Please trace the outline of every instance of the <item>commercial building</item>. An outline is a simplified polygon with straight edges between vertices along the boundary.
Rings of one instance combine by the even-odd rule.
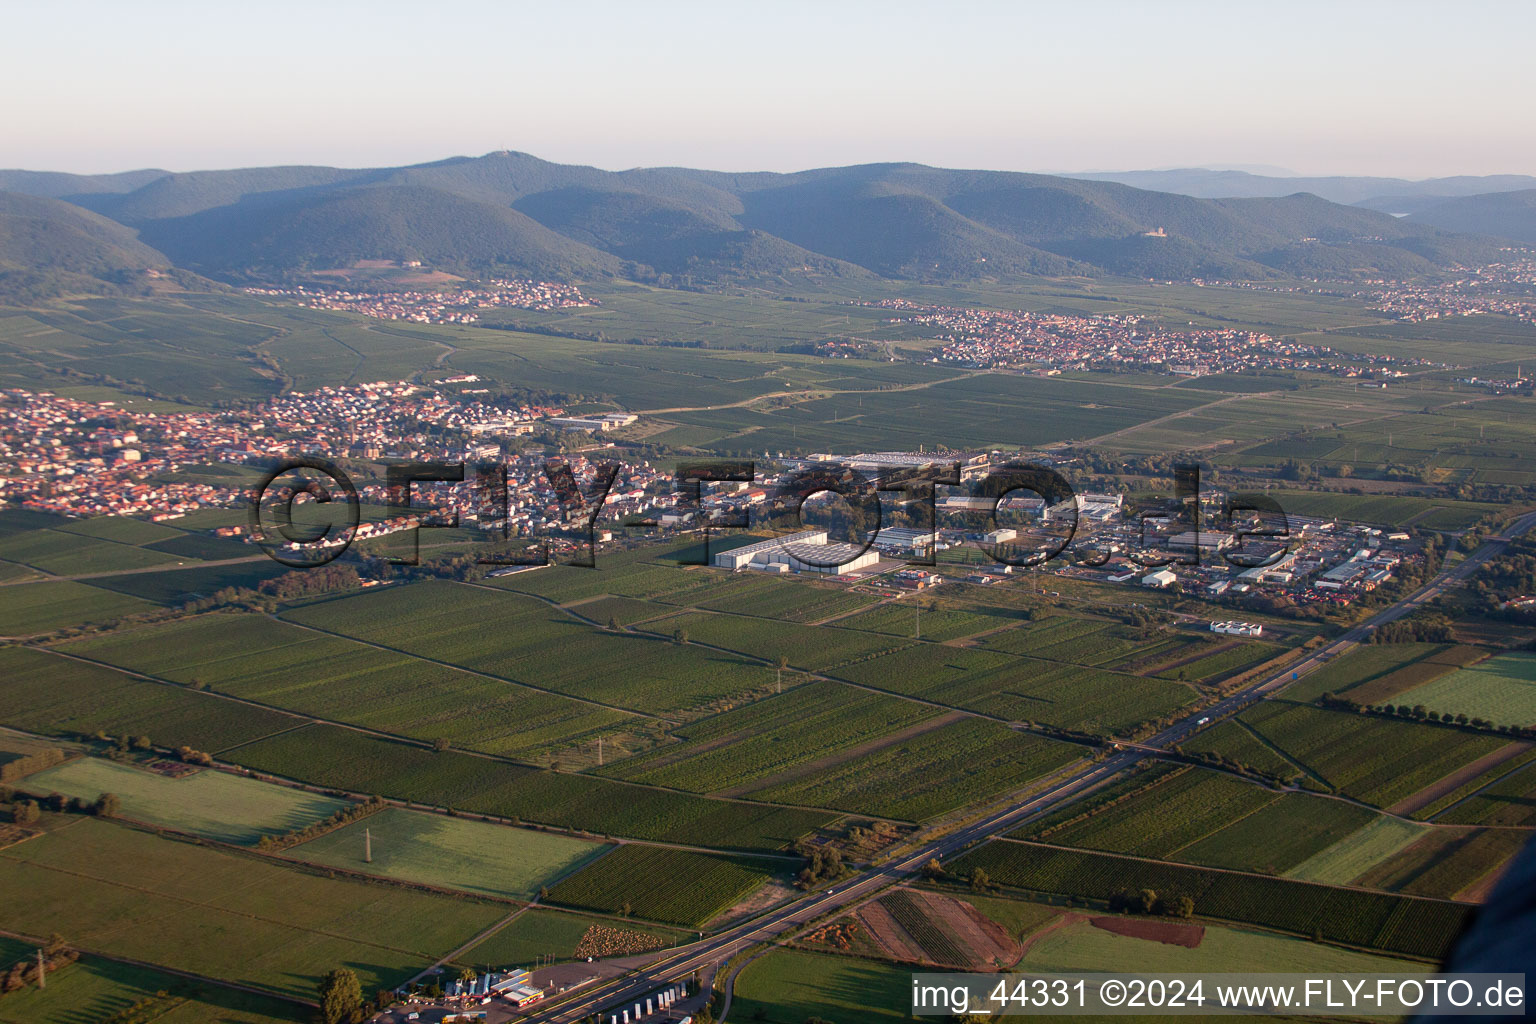
[[[919,554],[926,554],[936,543],[936,531],[897,527],[884,527],[869,535],[876,547],[886,551]]]
[[[1167,547],[1174,551],[1197,552],[1203,556],[1213,556],[1234,546],[1236,539],[1232,534],[1214,531],[1191,531],[1175,534],[1167,539]]]
[[[785,458],[783,463],[790,468],[802,468],[828,464],[848,467],[863,473],[875,474],[882,471],[923,468],[929,466],[941,467],[958,466],[960,481],[967,481],[985,476],[991,467],[987,454],[905,452],[887,452],[862,453],[844,456],[820,453],[800,458]]]
[[[851,544],[830,542],[826,530],[809,530],[776,538],[770,538],[715,554],[711,560],[713,565],[735,571],[750,568],[763,568],[781,565],[792,571],[832,574],[840,574],[875,564],[879,561],[878,552]],[[786,571],[771,568],[767,571]]]
[[[1230,620],[1228,621],[1213,621],[1210,625],[1211,632],[1221,634],[1250,637],[1260,637],[1263,632],[1262,624]]]
[[[610,413],[594,416],[552,417],[546,421],[551,425],[567,430],[588,430],[597,431],[613,429],[634,423],[638,419],[637,415],[624,413]]]

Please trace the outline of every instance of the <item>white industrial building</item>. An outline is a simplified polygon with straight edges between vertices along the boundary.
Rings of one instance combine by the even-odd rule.
[[[620,413],[610,413],[593,416],[552,417],[546,421],[551,425],[568,430],[586,430],[601,431],[626,426],[636,421],[638,417],[634,414]]]
[[[1158,588],[1165,588],[1177,582],[1177,576],[1173,571],[1166,569],[1160,569],[1143,577],[1141,581],[1143,586]]]
[[[869,535],[876,546],[884,550],[920,554],[925,554],[936,545],[937,539],[935,531],[900,527],[883,527]]]
[[[990,468],[989,456],[978,453],[949,453],[887,452],[861,453],[846,456],[818,453],[799,458],[787,458],[782,461],[788,468],[803,468],[829,464],[844,466],[866,473],[876,473],[887,470],[916,469],[931,466],[957,466],[962,482],[984,476]]]
[[[768,571],[787,571],[770,567],[782,565],[791,571],[840,574],[875,564],[880,560],[876,551],[851,544],[830,542],[826,530],[809,530],[767,539],[715,554],[711,560],[713,565],[735,571],[750,568],[762,568]]]

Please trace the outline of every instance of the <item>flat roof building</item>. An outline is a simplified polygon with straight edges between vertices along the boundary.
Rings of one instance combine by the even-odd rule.
[[[830,542],[826,530],[808,530],[793,534],[767,539],[715,554],[710,561],[715,566],[735,570],[783,565],[794,571],[840,574],[878,563],[879,555],[858,545]]]

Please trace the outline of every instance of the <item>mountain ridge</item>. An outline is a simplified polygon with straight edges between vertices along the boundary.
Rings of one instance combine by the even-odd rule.
[[[418,260],[460,274],[508,273],[562,278],[617,277],[703,285],[796,277],[879,277],[921,280],[999,280],[1028,275],[1129,275],[1154,278],[1262,278],[1289,275],[1417,274],[1488,256],[1493,242],[1303,193],[1274,197],[1201,198],[1080,177],[944,168],[900,161],[780,172],[726,172],[686,168],[637,168],[621,171],[554,163],[526,153],[503,151],[405,166],[355,169],[291,166],[172,173],[153,171],[92,177],[0,171],[0,181],[43,192],[82,187],[66,200],[136,231],[140,239],[183,267],[230,282],[287,279],[376,259]]]

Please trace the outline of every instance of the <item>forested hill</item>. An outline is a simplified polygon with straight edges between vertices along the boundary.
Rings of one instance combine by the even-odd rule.
[[[278,167],[184,173],[147,171],[97,177],[0,170],[0,187],[57,201],[60,240],[85,224],[136,232],[139,246],[120,244],[119,264],[151,260],[146,245],[177,266],[231,282],[280,279],[370,259],[420,260],[435,268],[464,273],[500,272],[572,279],[613,276],[705,285],[722,281],[870,276],[931,280],[1004,280],[1024,275],[1116,275],[1261,279],[1286,275],[1411,275],[1489,257],[1495,248],[1487,240],[1309,195],[1205,199],[1102,181],[1023,173],[939,169],[915,164],[876,164],[779,174],[655,168],[618,172],[552,163],[523,153],[503,152],[399,168]],[[43,246],[34,269],[46,272],[51,246]]]

